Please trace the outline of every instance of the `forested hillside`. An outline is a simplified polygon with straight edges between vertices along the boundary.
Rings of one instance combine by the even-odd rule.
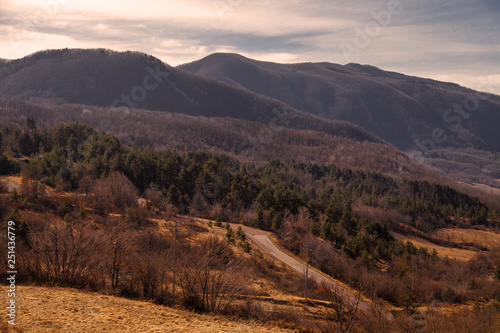
[[[328,136],[341,137],[357,141],[389,143],[407,152],[446,177],[456,180],[500,187],[500,160],[498,154],[498,132],[493,124],[498,122],[500,98],[451,84],[384,71],[375,67],[352,64],[344,66],[326,63],[308,64],[277,64],[257,61],[231,54],[215,54],[199,61],[176,68],[171,67],[152,56],[136,52],[118,52],[102,49],[89,50],[73,49],[40,51],[21,59],[0,62],[0,97],[11,100],[50,104],[52,111],[67,103],[103,107],[109,115],[91,124],[123,139],[128,135],[130,143],[149,144],[159,148],[173,148],[164,142],[164,135],[148,135],[144,130],[150,128],[151,123],[136,131],[132,125],[112,133],[110,124],[133,118],[139,120],[144,113],[136,110],[153,110],[219,119],[207,120],[203,118],[183,122],[197,134],[203,123],[221,122],[220,117],[257,122],[251,130],[247,123],[243,126],[260,142],[259,147],[272,143],[291,154],[303,156],[305,160],[323,163],[335,162],[345,166],[353,166],[340,160],[350,153],[343,151],[329,152],[328,147],[347,146],[331,140]],[[299,139],[274,140],[281,135],[272,132],[273,139],[268,141],[269,133],[281,126],[291,130],[319,132],[322,138],[310,140],[298,154],[292,149]],[[178,127],[171,131],[184,136],[179,146],[189,146],[190,150],[214,148],[214,137],[193,142],[190,137],[192,132],[183,133]],[[235,131],[217,131],[230,147],[221,148],[223,152],[236,153],[246,149],[244,144],[235,148],[230,136],[238,135],[243,123],[236,122]],[[57,109],[63,113],[55,116],[63,122],[84,121],[63,115],[69,107]],[[267,160],[272,159],[278,148],[267,152],[259,151],[257,158]],[[159,116],[154,116],[156,121],[169,121]],[[379,149],[366,146],[363,150],[375,151]],[[333,153],[335,160],[327,159]]]
[[[236,54],[217,53],[191,63],[179,66],[179,68],[202,76],[211,78],[279,100],[297,109],[329,119],[346,120],[358,125],[399,148],[419,158],[422,163],[455,180],[485,184],[500,189],[500,138],[495,125],[500,122],[500,96],[473,90],[455,84],[391,72],[368,65],[352,64],[342,65],[330,63],[311,63],[283,64],[253,60]]]
[[[228,156],[201,151],[180,153],[174,150],[155,151],[150,148],[135,145],[129,148],[121,144],[116,138],[83,125],[62,125],[52,129],[38,130],[34,128],[34,123],[28,120],[33,128],[22,131],[15,129],[4,128],[1,133],[2,163],[2,174],[19,172],[21,163],[9,156],[32,156],[30,163],[24,166],[24,170],[34,177],[50,186],[73,190],[81,188],[83,179],[102,179],[117,172],[126,176],[141,193],[154,186],[166,195],[169,201],[187,214],[193,211],[200,211],[217,206],[219,218],[233,220],[238,218],[242,212],[252,209],[268,211],[268,218],[259,220],[259,227],[277,230],[286,214],[296,215],[302,208],[307,210],[327,240],[346,229],[349,235],[355,236],[365,223],[353,214],[353,204],[368,207],[381,207],[396,214],[383,222],[387,225],[392,223],[396,228],[402,220],[408,225],[424,231],[460,221],[475,224],[485,223],[489,219],[497,218],[497,213],[479,200],[445,186],[426,182],[404,179],[397,180],[375,172],[355,171],[333,165],[320,165],[308,163],[272,161],[259,167],[251,163],[242,163]],[[344,244],[345,238],[337,238],[339,246]],[[321,215],[328,219],[319,225]]]
[[[496,152],[500,151],[500,137],[492,124],[500,123],[500,96],[479,92],[451,83],[416,77],[388,71],[367,65],[353,64],[342,65],[329,63],[313,63],[283,64],[258,61],[235,54],[216,53],[192,63],[179,66],[183,70],[222,81],[281,101],[297,109],[329,119],[344,120],[357,124],[401,149],[413,149],[423,150],[427,154],[436,148],[448,147],[459,148],[467,147]],[[430,148],[426,140],[432,139],[432,131],[437,128],[441,130],[446,138],[434,143],[436,147]]]
[[[119,290],[128,297],[144,297],[164,303],[172,296],[165,287],[172,282],[168,261],[157,253],[172,250],[172,241],[160,237],[164,227],[159,218],[180,215],[215,219],[215,227],[222,227],[222,221],[237,222],[274,232],[284,247],[294,254],[303,257],[307,254],[303,244],[310,243],[314,250],[311,265],[361,291],[366,297],[384,300],[412,314],[416,306],[438,298],[450,303],[500,298],[498,282],[490,278],[499,265],[497,252],[475,243],[459,243],[431,236],[439,227],[477,228],[493,232],[499,228],[499,207],[440,184],[404,178],[395,179],[380,173],[302,162],[273,160],[262,164],[244,163],[226,155],[207,152],[179,152],[175,150],[154,150],[149,147],[125,146],[116,138],[83,124],[69,124],[47,129],[37,129],[34,119],[28,118],[24,129],[4,127],[0,130],[0,174],[22,173],[21,189],[0,196],[0,219],[15,221],[22,255],[18,266],[23,281],[33,281],[99,289],[111,284],[113,292]],[[226,242],[209,237],[200,242],[184,243],[182,247],[183,258],[181,269],[186,275],[181,280],[183,305],[201,311],[212,311],[220,308],[203,298],[203,293],[194,287],[197,282],[193,267],[237,292],[238,281],[245,278],[245,273],[239,270],[244,261],[235,258]],[[476,255],[468,261],[451,260],[432,249],[397,240],[394,232],[426,238],[445,246],[472,250]],[[227,227],[226,238],[232,246],[246,253],[253,251],[241,231],[236,233]],[[256,259],[245,259],[255,272],[276,278],[276,269],[262,267]],[[63,239],[64,258],[52,251],[54,244]],[[189,223],[189,237],[207,230]],[[458,286],[470,284],[470,289],[450,288],[448,283],[452,278]],[[67,268],[64,262],[74,252],[80,253]],[[214,298],[230,303],[230,296],[218,293]],[[321,287],[315,286],[315,297],[325,297]],[[108,268],[98,268],[102,255]],[[410,274],[413,266],[421,273],[416,277]],[[6,185],[0,181],[0,192],[6,192]],[[414,290],[407,287],[414,279]],[[283,287],[292,289],[294,283]]]
[[[265,124],[284,125],[296,129],[312,130],[334,135],[347,136],[356,140],[382,142],[379,138],[357,126],[347,122],[326,120],[316,116],[295,110],[282,102],[222,83],[212,79],[202,77],[171,67],[152,56],[135,52],[115,52],[103,49],[93,50],[72,50],[64,49],[38,52],[27,57],[9,62],[0,67],[0,97],[55,104],[72,103],[109,107],[138,108],[173,112],[196,116],[217,117],[228,117],[260,122]]]
[[[295,129],[276,117],[276,121],[268,124],[224,117],[197,117],[174,113],[134,109],[92,107],[83,105],[42,105],[18,101],[0,100],[0,125],[23,129],[27,118],[32,117],[40,127],[51,127],[63,123],[73,122],[84,123],[113,135],[126,145],[148,145],[156,149],[175,149],[179,151],[188,151],[207,150],[218,153],[225,153],[242,161],[250,161],[260,164],[276,158],[286,161],[311,162],[318,164],[329,164],[334,163],[340,166],[369,171],[377,171],[397,177],[407,177],[442,182],[446,180],[390,145],[380,142],[353,137],[349,125],[336,124],[333,128],[326,124],[316,123],[326,127],[327,131],[332,130],[332,135],[321,131]]]

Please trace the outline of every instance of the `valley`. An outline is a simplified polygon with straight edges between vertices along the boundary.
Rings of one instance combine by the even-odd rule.
[[[162,331],[168,326],[174,331],[380,332],[399,331],[442,332],[459,331],[463,326],[479,328],[478,332],[494,331],[500,320],[500,214],[498,124],[499,96],[482,94],[455,84],[408,76],[365,65],[321,63],[282,64],[258,61],[233,54],[214,54],[193,63],[173,67],[152,56],[137,52],[119,52],[103,49],[62,49],[41,51],[21,59],[0,62],[0,219],[5,230],[8,220],[16,226],[17,267],[21,307],[19,331],[92,331],[101,329],[127,331]],[[472,97],[480,98],[480,107],[457,127],[442,117],[449,106]],[[0,246],[0,255],[7,257],[6,242]]]

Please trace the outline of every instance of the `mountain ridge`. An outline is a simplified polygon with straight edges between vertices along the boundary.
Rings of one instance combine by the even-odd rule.
[[[328,121],[292,108],[282,102],[258,95],[245,89],[237,88],[210,78],[206,78],[168,66],[155,57],[136,52],[116,52],[104,49],[84,50],[79,49],[71,50],[64,49],[37,52],[27,57],[0,65],[0,97],[38,102],[49,102],[59,104],[72,103],[105,107],[116,106],[175,112],[196,116],[221,117],[231,117],[266,123],[285,121],[284,125],[299,129],[307,129],[325,132],[329,134],[351,135],[358,140],[367,140],[375,142],[382,142],[379,138],[355,125],[340,121]]]
[[[24,100],[40,104],[62,105],[67,104],[92,105],[114,111],[103,121],[120,122],[121,109],[130,112],[140,109],[222,119],[226,117],[261,123],[256,133],[247,134],[265,144],[276,128],[315,132],[356,141],[392,145],[405,151],[422,163],[453,179],[500,187],[500,159],[496,157],[500,148],[500,135],[494,125],[499,123],[500,97],[491,95],[488,101],[481,100],[481,107],[467,118],[455,110],[448,114],[446,108],[472,101],[466,97],[475,96],[475,91],[454,84],[419,78],[382,70],[373,66],[354,64],[341,65],[324,62],[318,63],[278,64],[249,59],[237,54],[214,54],[196,62],[173,68],[153,56],[138,52],[119,52],[103,49],[63,49],[37,52],[29,56],[0,64],[0,98]],[[325,140],[321,139],[321,148],[315,154],[328,154]],[[301,132],[299,141],[303,143],[307,135]],[[469,167],[474,158],[479,159],[474,168]],[[300,149],[315,150],[307,144]],[[319,155],[321,162],[329,159]],[[318,108],[313,112],[306,107]],[[208,77],[214,73],[220,77]]]
[[[297,109],[331,119],[350,121],[364,128],[401,149],[421,148],[417,143],[430,139],[434,128],[441,128],[449,138],[442,146],[472,147],[494,151],[500,151],[500,137],[488,124],[493,120],[500,122],[500,96],[488,94],[488,99],[480,99],[481,106],[473,116],[457,118],[461,114],[445,113],[457,104],[471,103],[476,96],[486,95],[454,83],[444,82],[386,71],[370,65],[353,64],[341,65],[326,62],[286,64],[259,61],[232,54],[216,53],[194,62],[178,66],[178,68],[238,86],[280,100]],[[456,128],[458,124],[463,132],[457,133]]]

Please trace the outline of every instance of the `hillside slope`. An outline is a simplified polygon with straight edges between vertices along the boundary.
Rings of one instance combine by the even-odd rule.
[[[499,122],[500,98],[495,96],[480,100],[479,108],[466,119],[451,113],[443,118],[446,108],[465,102],[473,91],[451,84],[421,79],[383,71],[369,66],[350,65],[342,66],[328,63],[287,65],[259,62],[236,55],[216,54],[194,63],[174,68],[149,55],[135,52],[115,52],[107,50],[65,50],[41,51],[21,59],[0,63],[0,98],[27,100],[36,103],[63,104],[72,103],[81,104],[78,116],[50,113],[61,122],[82,121],[116,135],[129,144],[135,143],[186,150],[213,149],[237,155],[250,155],[248,160],[292,159],[336,164],[357,168],[360,164],[377,171],[392,172],[406,166],[408,158],[386,143],[409,151],[418,161],[455,180],[486,184],[500,188],[499,133],[496,128]],[[38,112],[34,118],[55,125],[43,112]],[[25,121],[7,109],[8,118],[20,124]],[[100,106],[102,111],[84,114],[86,106]],[[420,177],[414,170],[422,167],[411,161],[416,167],[406,168],[413,177]],[[176,126],[166,124],[175,112]],[[194,117],[182,119],[181,114]],[[94,114],[101,114],[99,122]]]
[[[124,52],[120,53],[102,49],[94,50],[71,50],[65,49],[38,52],[29,56],[0,65],[0,97],[55,103],[73,103],[109,107],[123,107],[174,112],[196,116],[237,118],[269,124],[282,125],[292,128],[313,130],[343,136],[362,141],[382,142],[383,141],[358,126],[340,121],[326,121],[319,117],[295,110],[280,102],[252,92],[168,66],[153,56],[135,52]]]
[[[496,128],[500,121],[500,96],[481,94],[455,84],[420,78],[382,70],[372,66],[355,64],[341,65],[329,63],[314,63],[282,64],[252,60],[235,54],[213,54],[205,58],[179,67],[184,70],[240,87],[280,100],[297,109],[326,118],[350,121],[362,127],[402,149],[419,148],[418,142],[431,138],[435,128],[442,129],[448,138],[439,142],[438,146],[471,147],[492,151],[500,152],[500,133]],[[461,106],[461,111],[453,111],[456,105]]]
[[[52,287],[24,286],[18,286],[17,300],[21,307],[16,320],[17,331],[26,332],[94,332],[100,331],[123,332],[198,332],[202,333],[217,332],[270,332],[292,332],[294,331],[273,326],[245,321],[233,321],[227,318],[218,316],[198,314],[189,311],[162,306],[148,302],[128,299],[71,289]],[[4,286],[0,286],[1,295],[7,295],[8,289]]]
[[[436,173],[425,167],[391,145],[367,141],[362,142],[342,135],[329,135],[318,131],[295,129],[228,117],[198,117],[174,113],[136,109],[132,111],[122,112],[111,108],[93,107],[82,105],[42,105],[24,102],[0,100],[0,126],[23,127],[27,117],[33,117],[41,127],[51,127],[63,123],[84,123],[114,135],[127,145],[148,145],[156,149],[176,149],[180,151],[189,151],[206,150],[221,153],[227,153],[243,161],[250,161],[261,163],[274,159],[285,161],[293,159],[298,162],[312,162],[322,164],[331,164],[368,171],[374,170],[399,177],[426,179],[432,181],[443,182],[443,177],[439,177]]]

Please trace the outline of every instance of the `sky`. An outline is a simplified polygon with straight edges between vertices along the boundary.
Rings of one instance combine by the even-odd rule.
[[[233,52],[258,60],[288,63],[307,62],[357,63],[373,65],[387,70],[444,81],[454,82],[477,90],[500,94],[500,0],[286,0],[143,0],[139,1],[119,0],[0,0],[0,58],[16,59],[40,50],[60,48],[105,48],[119,51],[132,50],[150,54],[173,66],[197,60],[215,52]]]

